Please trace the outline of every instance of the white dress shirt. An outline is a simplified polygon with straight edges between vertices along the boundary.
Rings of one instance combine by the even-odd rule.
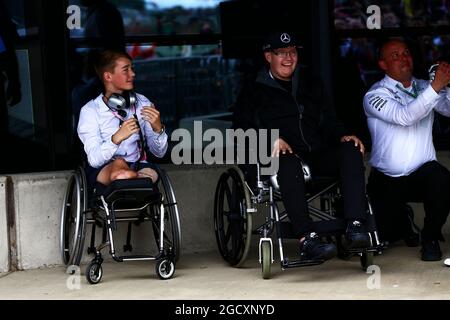
[[[139,142],[139,133],[135,133],[128,138],[117,145],[112,142],[112,135],[116,133],[119,128],[120,120],[108,107],[103,100],[103,93],[95,99],[90,101],[82,107],[77,129],[79,137],[83,143],[90,167],[98,168],[112,160],[118,158],[122,158],[128,162],[134,162],[138,161],[140,157]],[[126,109],[127,115],[124,120],[132,118],[135,111],[138,118],[142,133],[146,140],[149,149],[155,156],[160,157],[164,156],[168,146],[168,137],[166,133],[159,134],[153,131],[149,122],[145,121],[140,115],[143,106],[150,106],[150,101],[144,96],[136,93],[136,111],[134,108]]]
[[[382,80],[374,84],[364,97],[364,109],[367,116],[368,125],[372,140],[372,147],[370,165],[388,176],[396,177],[409,175],[425,163],[436,159],[436,154],[432,139],[432,129],[434,116],[433,109],[446,116],[450,116],[450,90],[441,90],[438,95],[431,86],[429,81],[414,78],[410,87],[404,88],[402,84],[386,75]]]

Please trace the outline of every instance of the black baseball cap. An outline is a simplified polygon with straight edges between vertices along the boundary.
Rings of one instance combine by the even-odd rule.
[[[276,49],[294,46],[298,48],[301,48],[295,35],[291,32],[282,31],[278,31],[276,32],[272,32],[267,35],[264,41],[263,47],[263,51],[270,51]]]

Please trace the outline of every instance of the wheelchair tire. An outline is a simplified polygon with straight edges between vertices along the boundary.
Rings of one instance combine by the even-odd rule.
[[[367,271],[367,268],[371,265],[373,265],[374,253],[372,252],[363,252],[360,258],[361,268],[362,266],[363,271]]]
[[[100,282],[103,274],[102,268],[101,264],[98,261],[94,260],[89,263],[89,264],[86,269],[86,277],[87,281],[91,284],[96,284]]]
[[[263,279],[269,279],[271,276],[271,265],[272,261],[271,256],[271,246],[270,242],[264,240],[261,244],[261,259],[262,275]]]
[[[77,168],[69,178],[67,185],[62,207],[61,215],[60,238],[60,247],[62,259],[66,266],[73,265],[79,265],[82,257],[86,225],[86,219],[85,212],[87,209],[87,188],[85,175],[82,168]]]
[[[244,179],[239,169],[230,168],[220,176],[216,189],[214,204],[214,226],[217,244],[222,258],[234,267],[240,267],[245,260],[249,250],[252,232],[252,214],[246,211],[251,207],[250,197],[249,193],[244,183]]]
[[[159,176],[158,187],[163,196],[163,202],[165,209],[165,218],[164,247],[167,254],[175,265],[178,261],[181,253],[181,233],[179,213],[177,203],[171,182],[165,170],[158,167],[157,172]],[[152,224],[153,229],[156,242],[159,248],[159,220],[155,220]]]
[[[172,278],[174,274],[175,270],[175,263],[168,259],[162,259],[157,262],[155,267],[158,277],[162,280],[166,280]]]

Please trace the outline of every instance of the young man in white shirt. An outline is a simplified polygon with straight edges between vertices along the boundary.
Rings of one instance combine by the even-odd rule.
[[[382,240],[395,240],[405,236],[402,232],[402,220],[404,225],[405,206],[407,202],[424,202],[425,216],[422,232],[422,261],[438,261],[442,256],[438,240],[444,240],[441,231],[450,210],[450,172],[436,161],[436,154],[432,139],[433,110],[450,117],[450,92],[444,88],[450,81],[450,65],[445,62],[440,63],[433,81],[417,79],[412,76],[413,62],[408,46],[402,40],[390,40],[380,48],[379,67],[387,73],[382,80],[374,84],[364,97],[364,107],[372,140],[372,146],[370,163],[372,168],[367,188],[375,213],[379,233]]]
[[[128,54],[120,51],[107,50],[99,53],[96,65],[96,72],[103,82],[104,90],[98,97],[90,101],[81,109],[78,127],[78,135],[83,144],[89,165],[87,169],[88,181],[92,183],[99,182],[104,185],[108,185],[116,179],[126,179],[140,177],[150,177],[154,183],[157,179],[157,174],[146,160],[145,150],[147,145],[149,150],[157,157],[163,157],[168,147],[168,137],[161,122],[160,113],[148,99],[144,96],[133,92],[135,75],[131,59]],[[112,101],[115,96],[126,103],[118,108]]]

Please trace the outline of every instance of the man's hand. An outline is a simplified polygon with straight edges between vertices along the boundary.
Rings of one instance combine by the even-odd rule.
[[[155,107],[152,103],[150,106],[144,106],[141,112],[141,116],[148,122],[149,122],[154,132],[159,133],[161,132],[163,126],[162,125],[160,117],[160,113]]]
[[[436,71],[434,80],[430,83],[433,88],[437,93],[442,89],[449,84],[450,80],[450,65],[446,62],[439,62],[439,65]]]
[[[139,126],[136,119],[132,118],[129,119],[125,121],[124,121],[122,125],[116,133],[111,138],[113,143],[117,145],[119,144],[123,141],[127,139],[133,134],[139,132]]]
[[[272,154],[271,156],[274,157],[279,157],[279,156],[281,150],[282,154],[286,154],[286,151],[290,152],[288,153],[293,153],[292,149],[287,142],[285,142],[282,138],[279,138],[274,142]]]
[[[359,146],[359,149],[363,156],[364,156],[365,148],[361,140],[355,136],[353,135],[349,135],[351,136],[343,136],[340,140],[341,142],[345,142],[354,141],[355,148]]]

